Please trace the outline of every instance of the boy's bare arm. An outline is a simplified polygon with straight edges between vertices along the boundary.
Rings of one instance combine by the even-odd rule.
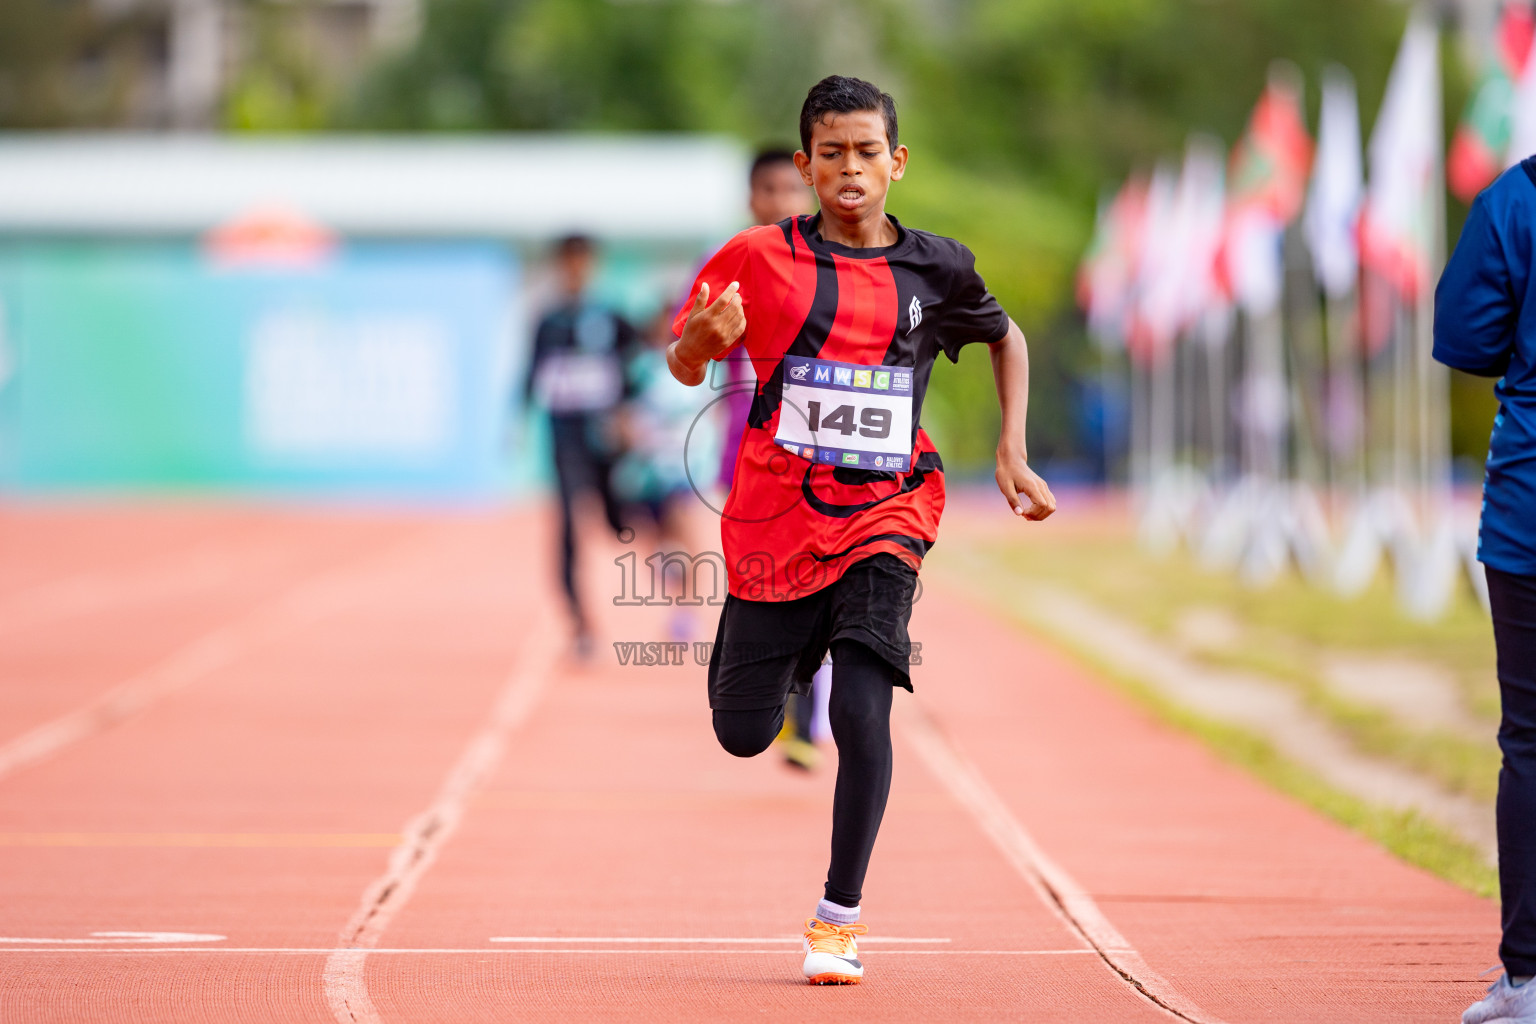
[[[708,283],[702,283],[680,337],[668,346],[667,363],[675,378],[686,385],[695,386],[704,380],[706,363],[734,346],[745,330],[746,322],[738,282],[731,282],[713,302],[709,301]]]
[[[1027,464],[1026,428],[1029,382],[1027,342],[1018,326],[1010,318],[1008,330],[1003,338],[989,346],[1002,417],[1002,426],[997,450],[995,478],[999,488],[1016,514],[1031,520],[1044,520],[1056,510],[1056,502],[1048,486]]]

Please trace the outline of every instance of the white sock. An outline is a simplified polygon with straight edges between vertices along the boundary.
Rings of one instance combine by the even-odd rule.
[[[1533,976],[1516,976],[1510,975],[1509,980],[1511,987],[1517,988],[1521,987],[1531,981]]]
[[[860,906],[846,907],[823,899],[818,902],[815,917],[825,923],[842,926],[856,923],[860,916]]]

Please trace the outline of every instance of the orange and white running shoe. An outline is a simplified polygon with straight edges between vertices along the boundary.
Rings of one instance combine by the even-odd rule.
[[[807,920],[803,943],[806,954],[802,972],[811,984],[859,984],[865,970],[858,958],[856,936],[866,934],[869,928],[863,924],[839,925],[830,924],[813,917]]]

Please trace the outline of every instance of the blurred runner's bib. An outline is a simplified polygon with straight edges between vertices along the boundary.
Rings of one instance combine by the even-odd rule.
[[[571,351],[551,353],[540,368],[536,380],[537,393],[550,412],[560,414],[592,412],[612,408],[621,397],[623,388],[622,371],[618,356],[611,352],[592,352]]]
[[[879,471],[908,472],[913,444],[912,419],[913,367],[867,366],[788,355],[783,359],[783,384],[776,443],[791,453],[818,463]]]

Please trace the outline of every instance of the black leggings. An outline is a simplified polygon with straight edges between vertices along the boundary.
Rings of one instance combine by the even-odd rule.
[[[1503,756],[1497,796],[1496,815],[1503,932],[1499,956],[1509,975],[1536,975],[1536,838],[1530,824],[1536,817],[1536,576],[1515,575],[1487,567],[1486,571],[1497,652],[1497,670],[1501,694],[1502,715],[1498,738]]]
[[[830,865],[825,890],[826,900],[847,907],[857,907],[871,854],[887,801],[892,775],[892,749],[889,720],[897,673],[883,658],[856,641],[838,639],[832,645],[833,675],[828,712],[839,760],[834,799]],[[713,711],[713,723],[718,740],[727,752],[740,757],[751,757],[769,748],[783,725],[785,709],[780,707],[747,711]]]
[[[610,484],[611,462],[603,455],[591,449],[584,440],[584,433],[573,428],[556,426],[554,461],[558,488],[560,577],[572,618],[578,632],[585,633],[588,627],[586,611],[578,588],[576,566],[577,544],[575,517],[575,503],[582,491],[593,491],[600,500],[604,514],[611,529],[618,535],[623,528],[621,509]]]

